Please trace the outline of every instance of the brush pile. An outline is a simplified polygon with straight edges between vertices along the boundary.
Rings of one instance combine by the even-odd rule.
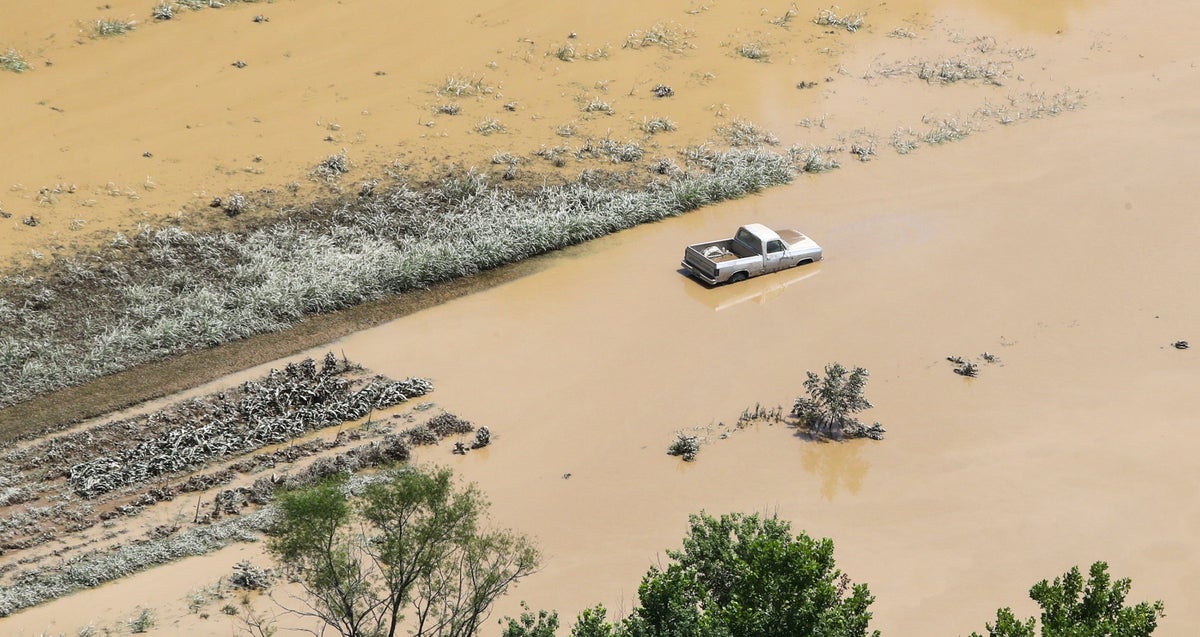
[[[330,354],[319,369],[311,359],[289,365],[281,372],[274,370],[263,380],[243,383],[233,395],[220,394],[212,399],[190,401],[176,410],[155,412],[147,416],[111,423],[111,427],[142,438],[138,444],[76,464],[69,469],[68,481],[79,495],[89,499],[131,484],[140,484],[157,477],[201,466],[213,459],[245,453],[265,446],[289,441],[303,434],[367,416],[372,410],[386,408],[427,393],[432,387],[429,381],[422,379],[389,380],[377,377],[358,389],[339,374],[346,369]]]

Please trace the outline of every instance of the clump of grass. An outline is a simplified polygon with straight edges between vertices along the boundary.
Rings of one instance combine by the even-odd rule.
[[[564,145],[553,147],[546,147],[544,144],[539,150],[535,152],[535,156],[540,157],[548,161],[553,165],[560,168],[567,166],[567,157],[569,157],[571,152],[569,147]]]
[[[914,71],[917,77],[931,83],[952,83],[960,81],[980,79],[1000,87],[1008,73],[1008,66],[1000,64],[987,60],[975,60],[971,58],[959,58],[955,57],[935,62],[923,61],[919,62]]]
[[[624,44],[624,48],[637,49],[654,46],[661,47],[673,52],[680,53],[692,47],[691,40],[693,32],[674,22],[658,23],[646,30],[638,30],[631,33]]]
[[[840,163],[832,157],[830,149],[814,146],[807,148],[801,148],[795,147],[789,150],[789,155],[793,163],[802,173],[817,173],[826,172],[840,167]]]
[[[790,27],[792,20],[796,18],[799,14],[799,10],[793,2],[788,10],[783,15],[769,20],[770,24],[786,29]]]
[[[576,124],[572,122],[567,123],[557,126],[555,131],[558,136],[565,137],[571,137],[578,133],[578,128]]]
[[[342,175],[348,173],[352,167],[347,156],[347,150],[344,148],[336,154],[330,155],[316,165],[310,172],[310,177],[318,178],[328,183],[336,182]]]
[[[913,39],[917,37],[916,33],[910,30],[900,27],[893,30],[887,33],[887,37],[902,39]]]
[[[222,199],[222,208],[228,216],[233,217],[253,210],[253,206],[246,196],[240,192],[235,192]]]
[[[677,130],[677,125],[668,117],[644,117],[640,126],[641,130],[646,133],[652,135],[661,132],[668,132]]]
[[[877,136],[863,129],[858,129],[846,137],[845,141],[848,145],[850,153],[856,156],[860,161],[865,162],[877,155]]]
[[[491,163],[497,165],[516,164],[522,160],[518,157],[508,152],[496,151],[491,158]]]
[[[123,20],[111,19],[98,19],[94,26],[94,35],[98,37],[111,37],[121,35],[135,29],[136,22],[131,20],[127,21]]]
[[[147,608],[143,608],[132,618],[127,622],[127,626],[131,633],[138,634],[147,632],[156,625],[156,620],[152,609]]]
[[[634,141],[618,142],[607,137],[599,140],[588,139],[582,147],[575,152],[575,157],[580,160],[590,158],[607,159],[613,163],[630,162],[636,162],[644,156],[645,152],[641,145]]]
[[[10,47],[8,50],[0,54],[0,68],[17,73],[22,73],[31,69],[31,66],[20,52]]]
[[[358,193],[358,197],[361,198],[373,197],[380,183],[379,179],[368,179],[360,184],[360,188]]]
[[[553,55],[561,61],[566,62],[573,62],[577,55],[575,47],[571,43],[567,42],[560,45],[553,51]]]
[[[174,5],[168,2],[160,2],[153,7],[151,13],[153,19],[160,21],[172,20],[174,16]]]
[[[769,57],[769,53],[764,44],[756,41],[740,44],[736,50],[739,55],[745,58],[758,61],[765,60]]]
[[[668,448],[667,455],[678,456],[689,462],[694,460],[700,449],[700,442],[698,437],[679,432],[676,439]]]
[[[608,58],[609,56],[608,46],[606,45],[588,51],[584,54],[584,58],[589,61],[596,61]]]
[[[718,131],[733,147],[749,147],[767,145],[777,145],[780,141],[774,134],[763,129],[750,121],[739,118],[735,118],[728,126],[718,127]]]
[[[861,13],[855,14],[840,15],[835,12],[839,8],[836,6],[830,8],[820,10],[817,15],[813,20],[814,24],[822,26],[830,26],[844,29],[849,32],[855,32],[861,28],[864,24],[865,14]]]
[[[460,105],[456,103],[448,103],[439,105],[435,109],[436,113],[448,115],[458,115],[461,111]]]
[[[978,366],[976,363],[960,359],[955,362],[954,373],[966,377],[975,378],[978,374]]]
[[[238,0],[174,0],[175,5],[191,10],[199,10],[205,8],[219,8],[224,7],[227,2],[232,3]]]
[[[585,103],[581,108],[582,111],[589,113],[602,113],[606,115],[613,115],[615,111],[609,103],[598,97],[594,97]]]
[[[460,75],[452,75],[446,77],[445,81],[437,89],[438,94],[445,96],[463,97],[468,96],[477,96],[490,94],[494,91],[493,87],[485,83],[483,78],[475,75],[464,76]]]
[[[964,121],[954,117],[933,121],[931,128],[921,137],[923,141],[930,144],[942,144],[960,140],[965,138],[973,132],[973,127],[970,121]]]
[[[498,119],[490,118],[481,121],[475,125],[475,131],[485,136],[497,133],[503,132],[507,129]]]
[[[809,117],[803,118],[797,121],[797,125],[806,128],[826,128],[826,122],[828,115],[823,113],[820,117]]]
[[[894,131],[890,139],[890,145],[895,149],[898,154],[904,155],[910,153],[920,147],[921,143],[921,136],[914,130],[910,128],[901,128]]]
[[[662,84],[657,84],[652,91],[656,98],[662,98],[674,96],[674,91],[671,86]]]

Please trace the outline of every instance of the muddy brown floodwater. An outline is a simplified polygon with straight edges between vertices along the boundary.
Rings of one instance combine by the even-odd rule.
[[[495,616],[517,613],[519,600],[560,611],[566,619],[595,602],[627,612],[642,574],[680,542],[690,512],[775,512],[810,534],[834,539],[839,566],[877,595],[873,626],[890,635],[963,635],[982,628],[1000,606],[1031,615],[1030,584],[1100,559],[1134,582],[1131,600],[1163,599],[1168,613],[1156,635],[1185,637],[1200,623],[1200,471],[1197,467],[1200,358],[1168,345],[1200,331],[1200,222],[1192,192],[1200,131],[1200,49],[1188,27],[1200,21],[1200,6],[1180,1],[1157,4],[1062,2],[1034,10],[1015,2],[971,3],[970,27],[1017,33],[1039,48],[1038,67],[1088,92],[1087,108],[1066,115],[987,131],[954,144],[884,157],[573,248],[530,276],[343,338],[330,348],[396,379],[416,373],[434,378],[436,403],[494,431],[494,446],[458,459],[440,448],[420,458],[450,465],[489,494],[496,522],[535,536],[546,554],[546,566],[500,603]],[[889,428],[885,441],[812,444],[784,425],[761,425],[719,438],[749,405],[790,406],[806,373],[834,361],[870,369],[868,417]],[[139,602],[165,609],[255,549],[243,546],[147,573],[3,619],[8,634],[32,635],[120,617]],[[827,259],[818,265],[709,290],[679,273],[683,245],[722,236],[750,221],[801,229],[823,245]],[[161,633],[229,635],[230,622],[184,616],[161,622]],[[664,455],[676,432],[695,428],[708,438],[694,464]],[[952,374],[949,354],[975,359],[985,351],[1000,358],[971,380]],[[948,3],[893,2],[890,15],[938,16]],[[881,117],[886,108],[844,88],[837,98],[847,108]]]

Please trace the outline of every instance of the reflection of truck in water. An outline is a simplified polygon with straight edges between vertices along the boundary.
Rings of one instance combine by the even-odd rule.
[[[695,244],[687,247],[682,265],[696,278],[713,285],[724,282],[738,282],[757,275],[811,263],[822,259],[822,248],[811,239],[796,230],[772,230],[761,224],[750,224],[740,227],[733,238]]]

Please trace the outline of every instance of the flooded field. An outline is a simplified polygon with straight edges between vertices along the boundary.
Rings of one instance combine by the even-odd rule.
[[[610,95],[637,104],[637,122],[659,106],[647,92],[662,77],[678,78],[671,109],[681,137],[698,141],[727,119],[708,108],[749,117],[789,143],[849,133],[864,125],[880,135],[879,154],[867,163],[845,158],[842,169],[564,250],[522,278],[402,318],[322,346],[393,378],[430,376],[437,404],[493,431],[494,446],[458,458],[444,446],[419,451],[419,460],[448,464],[490,496],[496,521],[536,537],[547,564],[499,604],[495,616],[519,613],[519,599],[569,617],[598,601],[617,611],[631,608],[641,574],[681,540],[689,512],[776,512],[799,529],[835,540],[839,565],[876,595],[874,626],[887,635],[964,635],[981,629],[1000,606],[1032,615],[1031,583],[1101,559],[1134,582],[1130,600],[1163,599],[1168,613],[1155,635],[1184,637],[1200,622],[1200,474],[1195,465],[1200,361],[1172,341],[1200,341],[1195,242],[1200,230],[1190,187],[1200,127],[1200,52],[1187,29],[1200,15],[1189,2],[1161,3],[1152,15],[1135,3],[1057,2],[1030,8],[1015,2],[948,3],[900,1],[866,8],[873,29],[813,46],[809,6],[802,7],[792,31],[771,30],[784,4],[755,11],[674,3],[624,4],[547,18],[531,3],[504,3],[474,11],[427,7],[423,18],[468,37],[419,79],[403,70],[429,59],[403,48],[386,64],[355,61],[372,37],[329,59],[298,48],[272,64],[355,69],[344,87],[313,83],[308,89],[329,116],[349,123],[362,95],[391,96],[362,120],[366,140],[351,152],[383,158],[397,147],[455,158],[552,143],[555,128],[576,117],[581,127],[636,126],[630,119],[582,119],[571,96],[589,63],[612,78]],[[255,545],[236,545],[0,619],[4,633],[30,636],[122,621],[139,606],[156,608],[159,634],[228,635],[237,625],[223,614],[203,620],[187,609],[187,592],[211,583],[246,556],[266,564]],[[189,177],[217,155],[182,159],[152,196],[179,206],[234,189],[288,180],[334,147],[320,138],[359,127],[317,128],[302,99],[290,110],[271,98],[269,82],[244,98],[271,113],[256,125],[229,123],[238,134],[192,145],[182,130],[145,137],[174,152],[220,153],[252,164],[256,151],[279,158],[278,173]],[[870,370],[868,419],[888,427],[886,440],[823,445],[800,439],[789,426],[731,427],[747,406],[791,406],[806,372],[836,361]],[[823,263],[711,290],[685,277],[677,265],[685,244],[726,236],[748,221],[801,229],[825,247]],[[950,41],[954,32],[1038,51],[999,86],[929,86],[880,74],[880,65]],[[221,29],[330,24],[334,40],[368,27],[380,4],[315,5],[294,1],[188,15],[187,21],[212,21],[213,32],[154,24],[109,48],[110,61],[160,37],[220,38]],[[994,122],[961,141],[900,155],[885,146],[892,131],[1034,91],[1056,93],[1068,87],[1087,93],[1082,110],[1007,126]],[[477,119],[410,130],[439,98],[417,90],[462,67],[485,72],[530,107],[502,139],[469,132]],[[696,31],[696,49],[645,60],[620,47],[628,33],[669,17]],[[71,232],[65,203],[33,209],[48,222],[33,228],[5,218],[5,255],[27,260],[27,251]],[[582,45],[614,44],[607,60],[548,64],[544,52],[573,30]],[[8,154],[0,171],[30,183],[52,183],[64,170],[54,157],[27,165]],[[141,166],[114,160],[107,178],[90,158],[77,167],[80,183],[141,180]],[[129,227],[140,215],[101,197],[89,227]],[[697,431],[706,440],[694,464],[664,454],[677,431]],[[737,42],[774,38],[775,58],[759,66],[731,51]],[[55,52],[53,66],[20,76],[38,81],[109,41]],[[979,360],[985,351],[998,357],[971,380],[953,374],[947,355]],[[14,139],[22,147],[71,131],[46,124]],[[264,372],[263,365],[194,390],[207,392]],[[487,98],[476,114],[503,116],[505,100]],[[508,64],[523,46],[537,51],[537,63]],[[288,134],[303,123],[315,130],[307,147]],[[26,197],[14,190],[0,195],[6,211]],[[474,69],[486,53],[496,53],[497,69]],[[248,21],[264,10],[276,14],[268,26]],[[217,64],[223,74],[252,72],[257,60],[243,69]],[[826,112],[829,126],[797,125]],[[136,117],[114,108],[87,117]],[[886,37],[901,27],[924,37]],[[351,27],[346,7],[364,9]],[[189,502],[169,504],[190,518]]]

